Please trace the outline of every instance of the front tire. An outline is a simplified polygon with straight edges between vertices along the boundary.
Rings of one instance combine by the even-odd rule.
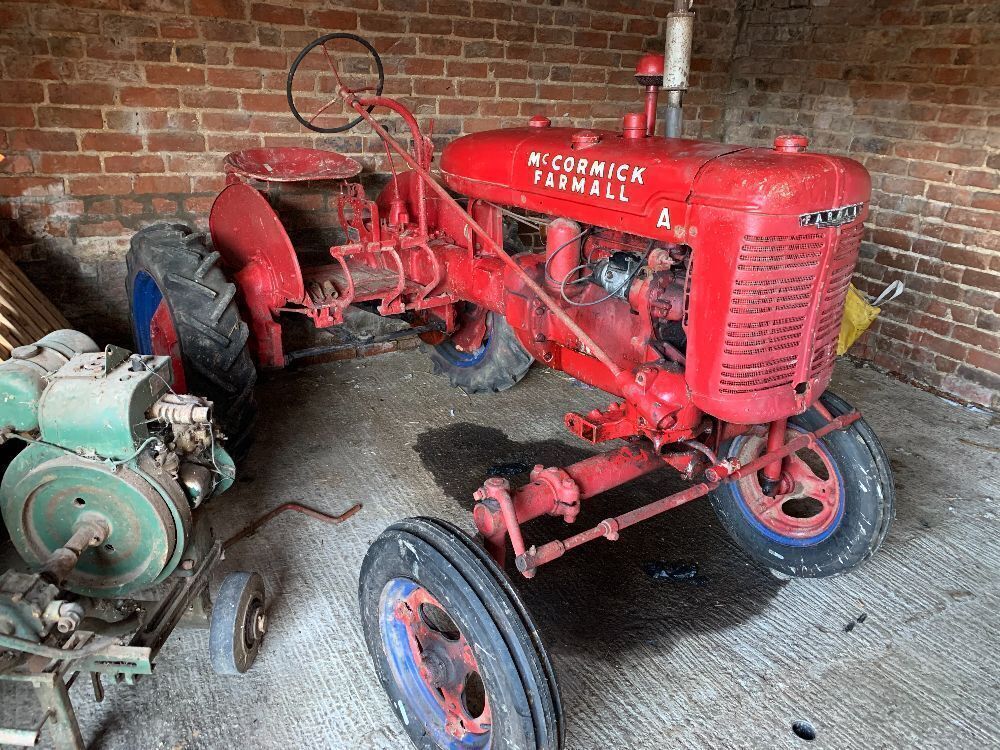
[[[174,388],[206,397],[213,402],[214,412],[228,441],[227,449],[237,462],[245,457],[252,442],[256,413],[254,394],[256,371],[248,349],[249,328],[242,319],[235,299],[236,286],[227,280],[219,265],[219,253],[209,250],[204,236],[178,224],[158,224],[143,229],[134,236],[126,258],[128,274],[128,295],[136,350],[141,354],[169,355],[173,362]]]
[[[849,572],[867,561],[882,544],[894,514],[895,493],[888,458],[870,426],[862,419],[841,430],[833,431],[819,440],[817,450],[804,449],[794,453],[787,465],[791,489],[772,498],[764,494],[757,475],[722,484],[710,497],[714,510],[729,534],[755,561],[784,577],[824,577]],[[764,453],[765,435],[746,433],[724,443],[719,454],[745,464]],[[827,423],[816,409],[790,419],[786,441],[800,433],[814,431]],[[829,392],[820,399],[834,417],[851,411],[850,405]]]
[[[418,748],[491,748],[495,750],[559,750],[563,741],[561,707],[555,677],[535,627],[503,572],[467,535],[448,523],[426,517],[397,522],[376,539],[367,553],[360,573],[359,595],[363,632],[379,679],[410,738]]]

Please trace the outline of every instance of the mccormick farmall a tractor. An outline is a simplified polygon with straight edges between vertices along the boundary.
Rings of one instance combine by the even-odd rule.
[[[467,392],[501,392],[522,378],[533,361],[559,369],[610,394],[607,408],[564,418],[568,430],[588,443],[621,442],[620,446],[565,467],[536,466],[527,484],[513,489],[504,478],[489,478],[475,494],[476,539],[440,519],[413,518],[391,526],[370,547],[359,578],[362,625],[378,676],[406,730],[420,748],[558,748],[564,739],[556,679],[537,631],[504,571],[508,561],[526,578],[583,543],[617,539],[632,525],[707,495],[725,528],[755,561],[785,576],[821,577],[846,572],[866,561],[881,544],[893,513],[893,485],[884,451],[858,412],[828,391],[845,296],[857,258],[871,188],[866,169],[848,159],[808,152],[805,137],[779,136],[771,149],[681,139],[678,108],[690,43],[690,15],[673,13],[667,54],[642,57],[636,78],[646,91],[645,112],[625,114],[620,131],[558,126],[538,115],[520,127],[468,134],[447,144],[433,173],[433,144],[407,106],[383,95],[382,64],[370,43],[350,34],[325,35],[301,51],[288,76],[288,100],[298,121],[318,132],[338,132],[365,122],[383,142],[394,174],[374,200],[350,178],[361,168],[336,153],[296,148],[257,149],[227,157],[228,184],[210,211],[211,243],[181,226],[140,232],[130,254],[132,311],[141,350],[174,355],[176,374],[213,399],[238,445],[251,423],[253,368],[247,346],[261,368],[280,367],[296,357],[283,351],[281,316],[306,315],[320,327],[337,326],[349,305],[367,304],[421,328],[436,367]],[[306,267],[266,196],[270,183],[294,180],[337,180],[336,206],[346,241],[328,249],[332,262]],[[546,514],[574,523],[584,501],[668,464],[695,484],[561,539],[532,539],[527,524]],[[347,85],[357,61],[331,50],[343,43],[359,44],[375,62],[377,85]],[[542,228],[546,249],[532,252],[505,247],[510,219]],[[373,114],[377,108],[400,117],[412,140],[406,149]],[[655,136],[657,91],[664,82],[668,91],[667,137]],[[350,110],[351,121],[323,129],[317,122],[339,102]],[[300,114],[302,81],[311,100],[328,91],[311,119]],[[322,54],[334,84],[304,62],[311,53]]]

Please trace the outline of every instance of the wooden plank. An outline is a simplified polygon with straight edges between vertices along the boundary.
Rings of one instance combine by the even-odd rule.
[[[0,277],[7,278],[24,294],[30,305],[39,311],[40,315],[51,330],[70,327],[68,323],[62,314],[52,304],[30,281],[24,274],[5,253],[0,253]]]
[[[65,318],[33,284],[4,252],[0,252],[0,359],[7,359],[12,349],[18,346],[33,343],[51,331],[71,327]]]

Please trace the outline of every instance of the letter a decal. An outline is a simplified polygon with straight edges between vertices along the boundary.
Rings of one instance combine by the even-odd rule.
[[[663,228],[670,229],[671,227],[670,219],[669,214],[669,210],[666,206],[662,210],[658,220],[656,224],[656,228]]]

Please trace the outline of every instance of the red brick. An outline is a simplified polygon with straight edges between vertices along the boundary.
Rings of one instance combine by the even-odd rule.
[[[77,232],[79,237],[110,236],[117,236],[126,233],[126,228],[120,221],[114,220],[109,221],[97,222],[82,222],[77,225]]]
[[[38,107],[38,124],[42,127],[88,129],[99,129],[103,127],[103,118],[100,110],[87,108],[49,107]]]
[[[88,133],[82,136],[81,144],[83,151],[125,152],[126,153],[142,149],[142,140],[140,136],[115,132],[99,132],[97,133]]]
[[[291,8],[284,6],[265,3],[254,3],[251,9],[251,17],[253,20],[276,24],[304,25],[304,12],[297,8]]]
[[[261,88],[261,72],[249,70],[217,69],[210,68],[207,72],[207,81],[210,86],[226,88],[255,89]]]
[[[253,48],[235,48],[234,53],[234,66],[247,68],[287,69],[288,61],[285,52]]]
[[[50,131],[16,130],[10,136],[10,148],[18,150],[58,151],[78,151],[77,135],[71,131]]]
[[[193,133],[153,133],[148,136],[148,148],[151,152],[170,151],[188,151],[192,152],[203,151],[205,147],[204,136]]]
[[[190,0],[190,11],[192,15],[234,19],[245,18],[247,2],[243,0]]]
[[[205,72],[203,68],[183,65],[146,65],[145,70],[147,82],[151,84],[165,84],[174,86],[195,85],[201,85],[205,83]]]
[[[109,85],[89,82],[81,84],[52,84],[48,85],[49,101],[55,104],[98,105],[114,103],[114,89]]]
[[[137,175],[134,180],[134,193],[138,194],[151,193],[159,194],[180,193],[187,193],[190,189],[190,180],[187,176],[179,175]]]
[[[178,107],[180,100],[178,89],[166,88],[140,87],[125,87],[118,92],[121,105],[139,107]]]
[[[338,31],[343,30],[352,30],[358,28],[358,15],[356,12],[341,10],[321,10],[308,13],[308,25],[313,27]]]
[[[38,173],[56,175],[73,173],[78,174],[96,173],[101,171],[101,161],[99,157],[91,155],[51,153],[39,155],[37,169]]]
[[[32,103],[43,102],[45,98],[44,87],[39,83],[26,81],[0,80],[0,102],[5,104]]]
[[[164,168],[163,160],[160,156],[148,155],[116,155],[104,157],[104,170],[109,173],[155,173],[162,172]]]
[[[130,193],[132,189],[132,181],[130,176],[102,175],[100,176],[79,177],[68,179],[68,192],[72,195],[79,196],[102,195],[121,195]]]
[[[44,177],[12,177],[0,176],[0,196],[7,197],[30,196],[52,196],[62,194],[63,180]]]
[[[34,110],[29,107],[16,107],[0,106],[0,128],[7,127],[33,127],[37,124]]]
[[[270,94],[242,93],[241,98],[244,108],[250,112],[288,112],[288,108],[287,97],[283,94]],[[296,106],[306,107],[306,104],[296,96]]]

